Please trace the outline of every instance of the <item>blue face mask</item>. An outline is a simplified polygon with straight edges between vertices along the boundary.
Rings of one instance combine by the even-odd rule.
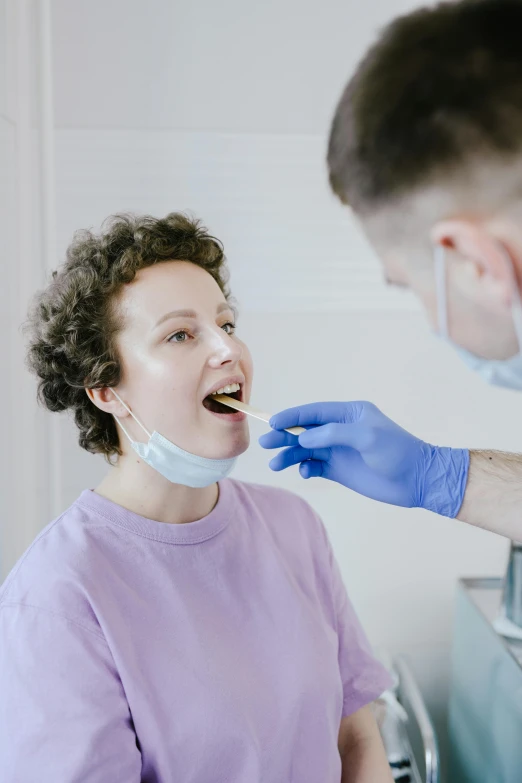
[[[508,388],[522,390],[522,306],[518,286],[513,272],[512,313],[513,321],[519,347],[518,353],[508,359],[500,360],[485,359],[477,356],[453,342],[449,335],[447,306],[445,248],[437,244],[434,250],[434,257],[438,314],[438,327],[440,336],[455,348],[457,352],[467,365],[489,383]],[[512,262],[506,252],[506,260],[512,270]]]
[[[112,389],[115,396],[148,436],[148,443],[137,442],[133,440],[119,419],[115,417],[116,421],[124,432],[132,447],[143,461],[173,483],[188,486],[194,488],[203,488],[225,478],[230,473],[236,462],[236,458],[225,459],[221,460],[205,458],[183,450],[156,431],[149,433],[116,392]]]

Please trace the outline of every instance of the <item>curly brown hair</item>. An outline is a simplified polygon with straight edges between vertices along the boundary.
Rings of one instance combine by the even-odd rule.
[[[140,270],[164,261],[182,260],[191,262],[207,271],[218,284],[225,297],[229,299],[227,266],[222,243],[210,234],[200,221],[181,213],[172,212],[163,219],[125,214],[114,215],[105,221],[99,234],[88,231],[78,231],[67,251],[64,265],[53,273],[51,283],[37,295],[26,326],[29,336],[27,360],[29,369],[39,377],[38,399],[50,411],[72,410],[78,430],[80,446],[91,453],[102,453],[108,459],[121,453],[117,429],[113,417],[95,406],[86,394],[85,389],[117,386],[121,377],[121,366],[114,340],[122,324],[114,304],[121,288],[132,281]]]

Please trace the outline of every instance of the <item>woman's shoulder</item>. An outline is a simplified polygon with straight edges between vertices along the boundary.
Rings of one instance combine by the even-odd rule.
[[[329,582],[329,546],[326,530],[321,519],[307,501],[293,492],[277,487],[255,484],[235,480],[230,482],[237,504],[236,509],[244,530],[248,530],[248,537],[259,545],[275,548],[299,577],[310,579],[315,583],[317,579]]]
[[[94,616],[85,598],[85,584],[88,579],[89,565],[98,547],[96,541],[98,537],[92,534],[93,527],[105,526],[103,520],[93,519],[81,505],[78,500],[43,529],[14,566],[0,589],[0,605],[19,605],[61,614],[72,619],[93,620]]]
[[[298,528],[301,535],[325,537],[324,526],[319,516],[306,500],[293,492],[283,488],[228,479],[236,500],[244,511],[261,515],[268,525],[280,527],[283,522],[286,530],[294,530]]]

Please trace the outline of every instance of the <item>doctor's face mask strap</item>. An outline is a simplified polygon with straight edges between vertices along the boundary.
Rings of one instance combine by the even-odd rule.
[[[513,263],[507,251],[503,250],[506,263],[509,267],[512,285],[511,296],[511,311],[514,328],[518,344],[518,351],[508,359],[486,359],[476,355],[454,342],[450,335],[451,326],[449,321],[447,304],[448,300],[446,258],[445,248],[441,245],[435,245],[434,250],[434,261],[436,285],[438,328],[439,335],[455,349],[461,358],[472,370],[476,372],[488,383],[495,385],[518,390],[522,389],[522,304]]]

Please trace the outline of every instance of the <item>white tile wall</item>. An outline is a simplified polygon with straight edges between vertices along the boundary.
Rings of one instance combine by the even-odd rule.
[[[46,421],[35,400],[36,386],[25,367],[25,351],[21,325],[25,319],[30,298],[43,281],[40,223],[39,139],[34,120],[39,116],[37,104],[37,59],[35,6],[32,0],[0,0],[0,266],[2,277],[0,289],[0,322],[2,329],[0,348],[0,410],[2,414],[0,461],[0,579],[4,576],[32,540],[48,516]]]
[[[376,259],[352,222],[348,211],[336,203],[327,186],[324,161],[325,138],[317,136],[193,133],[174,131],[93,130],[58,130],[57,135],[59,246],[63,252],[75,228],[98,226],[108,214],[128,210],[163,215],[172,210],[189,210],[203,217],[210,229],[222,239],[234,270],[234,291],[246,310],[278,312],[417,308],[415,301],[408,293],[387,290]]]
[[[209,130],[254,133],[324,133],[345,79],[378,29],[393,15],[409,10],[419,3],[412,0],[314,0],[218,0],[145,0],[53,0],[55,56],[56,116],[58,127]]]
[[[12,385],[8,376],[12,366],[10,352],[13,334],[13,322],[14,316],[12,278],[8,271],[16,260],[16,219],[15,156],[16,152],[14,123],[0,115],[0,271],[2,275],[3,283],[0,287],[0,328],[2,336],[2,349],[0,353],[3,370],[0,385],[0,410],[4,418],[2,430],[5,443],[9,444],[13,436],[12,419]],[[8,448],[4,447],[0,451],[0,508],[3,512],[3,525],[7,523],[8,515],[12,510],[7,503],[13,483],[13,466],[9,457]],[[0,580],[7,547],[6,543],[0,534]]]

